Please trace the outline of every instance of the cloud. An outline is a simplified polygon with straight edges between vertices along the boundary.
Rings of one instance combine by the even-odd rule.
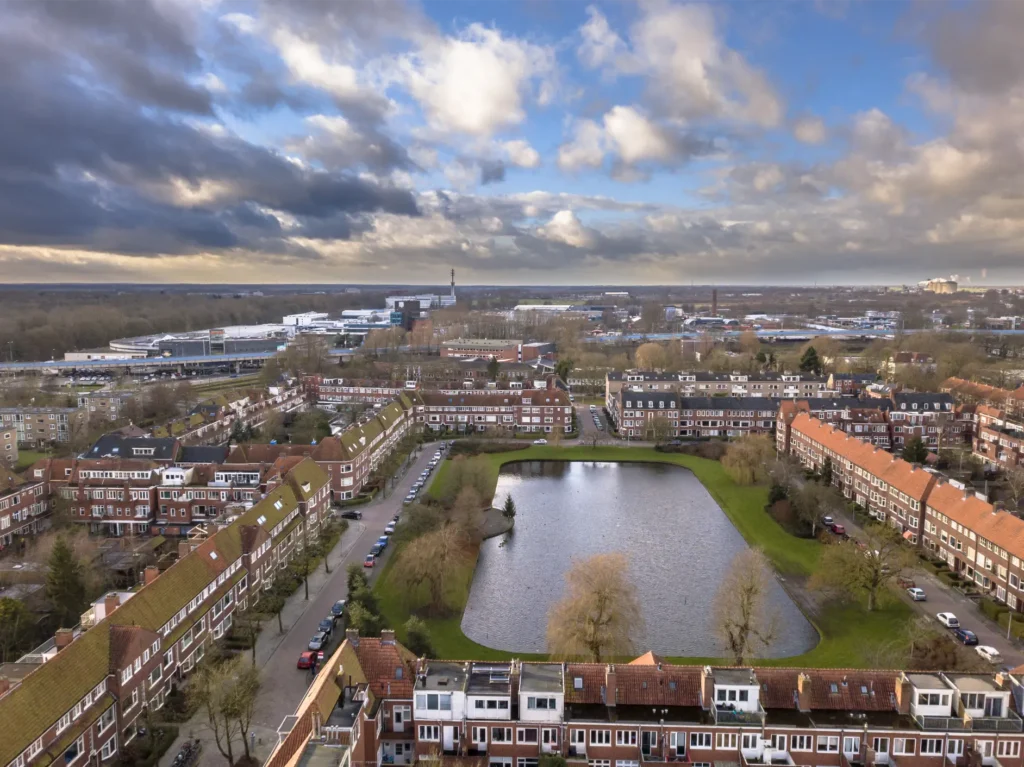
[[[397,169],[408,170],[417,168],[405,148],[373,126],[358,127],[349,120],[339,115],[316,114],[304,118],[312,133],[293,139],[289,144],[289,149],[332,170],[351,170],[364,167],[378,173],[385,174]]]
[[[512,140],[504,143],[502,148],[511,163],[517,167],[526,168],[538,168],[541,162],[540,155],[526,140]]]
[[[557,164],[561,169],[569,171],[575,171],[585,168],[598,168],[603,164],[605,156],[605,135],[604,128],[593,120],[577,120],[573,125],[572,136],[571,140],[559,147]]]
[[[564,244],[576,248],[585,248],[592,247],[597,241],[596,234],[581,223],[573,211],[569,210],[561,210],[555,214],[547,224],[536,229],[538,236],[550,241]]]
[[[796,139],[802,143],[815,145],[823,143],[826,139],[827,135],[825,126],[823,122],[820,118],[813,116],[804,116],[795,122],[793,128],[793,133]]]
[[[439,133],[454,132],[475,137],[489,137],[502,129],[522,123],[526,119],[525,101],[530,98],[533,86],[549,83],[554,69],[554,54],[551,49],[501,35],[501,31],[478,24],[470,24],[459,37],[439,37],[426,41],[421,49],[404,57],[398,65],[403,82],[424,111],[428,124]]]

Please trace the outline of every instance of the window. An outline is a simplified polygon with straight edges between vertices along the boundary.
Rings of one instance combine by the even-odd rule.
[[[671,732],[669,735],[669,744],[677,757],[685,757],[686,751],[686,732]]]
[[[610,745],[611,739],[610,730],[590,730],[590,745]]]
[[[997,757],[1018,757],[1020,753],[1020,740],[1011,741],[1001,740],[997,742]],[[922,754],[924,754],[924,740],[922,740]]]
[[[538,732],[537,728],[517,728],[517,742],[524,744],[536,744],[538,741]]]
[[[946,751],[948,756],[959,756],[963,754],[964,748],[964,741],[959,739],[950,739],[946,741]]]
[[[889,739],[886,737],[875,737],[872,742],[872,747],[876,754],[888,754],[889,750]]]
[[[66,764],[69,764],[79,757],[84,749],[84,736],[82,736],[69,747],[64,753],[64,759]]]
[[[436,725],[419,725],[418,734],[418,739],[422,741],[440,741],[440,728]]]
[[[114,707],[110,707],[102,714],[98,722],[98,731],[102,732],[114,722]]]
[[[759,734],[743,734],[741,740],[741,748],[745,750],[753,750],[758,748],[760,739],[761,739]]]
[[[711,733],[690,733],[690,749],[710,749],[712,746],[712,740]]]
[[[472,727],[471,734],[472,742],[476,744],[485,744],[487,741],[487,728],[483,727]]]
[[[716,739],[716,749],[735,750],[737,747],[737,734],[733,733],[718,733]]]
[[[843,738],[843,750],[844,754],[857,754],[860,750],[860,738],[847,736]]]
[[[818,736],[817,743],[817,751],[820,753],[834,753],[839,751],[839,736]]]
[[[527,698],[527,706],[528,709],[546,710],[556,710],[556,698],[540,698],[532,696]]]
[[[792,735],[792,751],[812,751],[812,736],[808,735]]]
[[[616,730],[616,745],[623,746],[621,745],[633,746],[637,745],[637,732],[634,730]]]
[[[116,736],[111,738],[102,746],[101,753],[101,759],[106,760],[112,757],[116,749]]]
[[[569,740],[570,744],[585,745],[585,730],[579,729],[570,730]]]
[[[58,722],[56,730],[58,734],[69,726],[71,722],[71,716],[70,712],[63,715]]]
[[[512,743],[512,729],[507,727],[493,727],[491,730],[491,741],[494,743]]]
[[[160,680],[162,676],[162,670],[160,666],[154,668],[149,677],[149,681],[150,687],[155,686]]]
[[[921,738],[921,755],[937,755],[941,756],[942,752],[942,738]],[[1001,741],[999,745],[1004,745]]]
[[[916,742],[914,739],[906,738],[893,738],[893,755],[914,755],[916,750]]]

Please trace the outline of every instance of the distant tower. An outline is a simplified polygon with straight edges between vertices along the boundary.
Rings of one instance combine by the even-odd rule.
[[[717,303],[717,289],[713,289],[712,299],[711,316],[718,316]]]
[[[455,300],[455,272],[454,267],[451,271],[451,298]]]

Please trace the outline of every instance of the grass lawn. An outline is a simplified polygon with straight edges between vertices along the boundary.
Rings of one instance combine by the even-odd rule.
[[[48,456],[45,452],[29,450],[18,450],[19,456],[14,469],[17,473],[23,471],[37,461]]]
[[[691,470],[701,481],[748,543],[761,548],[784,578],[804,579],[815,570],[823,544],[790,535],[763,510],[767,499],[767,488],[735,485],[719,462],[688,455],[660,453],[651,448],[532,446],[528,449],[484,455],[495,485],[502,465],[516,461],[549,460],[652,462],[675,464]],[[882,609],[870,614],[857,603],[834,604],[824,609],[822,614],[811,617],[823,639],[816,647],[804,655],[765,662],[770,665],[801,665],[827,667],[865,667],[874,665],[875,650],[902,629],[911,612],[905,603],[894,597],[884,600]],[[514,657],[527,658],[527,654],[505,652],[484,647],[468,639],[461,631],[461,610],[467,600],[475,562],[449,584],[448,602],[458,608],[459,615],[444,620],[427,620],[438,656],[444,658],[493,660]],[[400,631],[409,614],[404,592],[389,582],[389,571],[397,557],[391,556],[375,587],[388,622]],[[428,492],[435,498],[443,495],[447,486],[449,461],[445,461],[439,468]],[[710,662],[716,659],[674,658],[678,662]]]

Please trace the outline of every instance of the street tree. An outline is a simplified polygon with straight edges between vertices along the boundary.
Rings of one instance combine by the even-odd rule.
[[[421,587],[425,585],[427,589],[426,608],[431,614],[440,615],[446,611],[446,587],[455,573],[471,563],[471,553],[467,545],[465,532],[456,524],[450,523],[407,543],[400,553],[394,565],[396,582],[403,587],[408,599],[415,601],[421,598]]]
[[[923,441],[920,437],[916,436],[906,442],[902,451],[902,459],[910,463],[923,464],[926,462],[929,452]]]
[[[87,602],[83,568],[64,536],[59,536],[55,541],[49,557],[45,591],[52,606],[54,615],[60,627],[72,627],[76,625]]]
[[[26,648],[26,645],[32,641],[33,627],[33,622],[32,614],[23,601],[11,598],[5,597],[0,599],[0,663],[10,662],[18,658]]]
[[[721,461],[723,468],[737,484],[750,485],[758,483],[767,479],[769,464],[774,461],[775,451],[771,438],[766,435],[746,435],[728,444],[726,452]]]
[[[236,614],[234,625],[242,634],[250,645],[252,666],[256,666],[256,643],[267,615],[261,610],[262,604],[258,608],[254,601],[250,599],[243,610]]]
[[[614,552],[594,555],[586,559],[576,561],[565,576],[566,585],[563,597],[551,607],[548,615],[547,636],[548,651],[554,658],[586,660],[596,662],[615,656],[631,654],[644,631],[644,621],[635,585],[630,580],[627,573],[628,563],[623,553]]]
[[[826,486],[831,486],[833,481],[834,473],[831,457],[826,456],[823,463],[820,473],[821,482]]]
[[[868,612],[876,609],[880,593],[908,567],[914,563],[914,552],[905,544],[901,532],[890,525],[882,523],[872,523],[865,526],[861,538],[864,549],[850,541],[828,546],[824,551],[811,581],[812,588],[847,596],[866,597]]]
[[[210,653],[198,667],[190,680],[186,694],[190,698],[191,706],[203,712],[218,749],[229,764],[234,764],[235,744],[240,735],[244,741],[245,733],[241,730],[232,682],[232,663],[215,663]]]
[[[714,603],[714,623],[717,634],[725,643],[736,665],[742,665],[750,660],[754,651],[768,649],[777,636],[779,616],[769,608],[768,589],[774,575],[764,553],[758,549],[745,549],[734,557],[726,575],[719,584]]]
[[[659,415],[647,421],[647,425],[645,431],[645,436],[649,437],[659,444],[667,441],[674,436],[674,430],[668,418]]]
[[[789,493],[793,511],[797,519],[804,527],[808,528],[812,537],[816,536],[823,516],[833,515],[843,508],[844,503],[841,495],[836,488],[813,482],[804,482]]]

